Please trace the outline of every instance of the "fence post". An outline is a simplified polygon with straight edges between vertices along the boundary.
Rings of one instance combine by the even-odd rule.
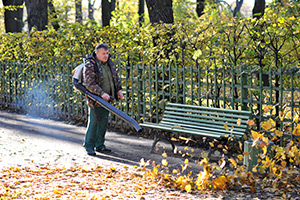
[[[137,111],[138,109],[138,114],[137,119],[140,119],[142,114],[144,114],[143,111],[144,110],[143,107],[143,96],[145,91],[143,91],[143,77],[144,79],[143,74],[142,65],[138,64],[137,67],[138,77],[137,75],[138,81],[137,79],[138,83],[138,89],[137,93],[138,97],[138,106]]]
[[[241,98],[242,110],[247,110],[247,103],[248,91],[247,87],[245,87],[247,84],[247,77],[246,68],[247,70],[246,66],[243,65],[241,68]]]

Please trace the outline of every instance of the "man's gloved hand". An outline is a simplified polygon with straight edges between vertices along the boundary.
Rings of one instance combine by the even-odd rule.
[[[122,100],[124,97],[122,91],[123,90],[119,90],[117,94],[119,100]]]
[[[106,93],[105,93],[100,97],[106,101],[109,101],[110,99],[110,95],[109,95]]]

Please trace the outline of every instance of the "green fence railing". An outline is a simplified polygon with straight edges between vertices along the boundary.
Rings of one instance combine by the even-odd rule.
[[[250,66],[234,67],[230,66],[214,67],[178,66],[174,65],[162,66],[141,65],[131,66],[118,66],[125,96],[125,100],[115,104],[118,108],[139,122],[145,121],[160,122],[162,115],[162,111],[167,102],[172,102],[217,107],[240,110],[251,110],[258,129],[261,121],[270,118],[277,122],[278,130],[285,130],[290,136],[296,125],[300,111],[300,74],[297,68],[291,70],[275,69],[262,70],[259,66]],[[20,109],[30,113],[48,117],[52,117],[85,122],[88,114],[85,99],[81,94],[74,91],[71,81],[71,72],[75,65],[45,64],[33,64],[14,62],[1,62],[0,67],[0,106]],[[111,116],[111,126],[127,129],[128,125],[119,120],[115,116]]]

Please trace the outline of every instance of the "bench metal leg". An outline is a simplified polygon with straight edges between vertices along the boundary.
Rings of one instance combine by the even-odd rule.
[[[177,148],[176,146],[171,139],[170,134],[168,138],[163,138],[159,137],[156,131],[155,130],[154,139],[150,152],[150,153],[154,153],[155,151],[156,144],[159,143],[157,142],[163,139],[167,141],[171,144],[173,152],[175,155],[177,152]],[[151,131],[150,134],[152,131],[151,129]]]
[[[172,147],[174,155],[175,154],[177,154],[177,148],[175,144],[170,140],[168,140]]]
[[[156,133],[154,137],[154,143],[153,141],[152,147],[150,151],[150,153],[154,153],[155,151],[155,147],[158,142],[160,139],[157,135]]]
[[[210,160],[211,158],[211,156],[213,149],[210,145],[209,147],[209,151],[207,156]]]

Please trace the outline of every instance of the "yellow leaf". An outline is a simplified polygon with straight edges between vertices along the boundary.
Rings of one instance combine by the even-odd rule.
[[[295,123],[298,123],[299,119],[299,117],[300,116],[296,115],[293,120]]]
[[[205,165],[209,162],[208,161],[207,158],[204,158],[204,160],[203,158],[199,164],[200,166]]]
[[[255,124],[254,120],[248,120],[247,123],[250,127],[251,126],[255,125]]]
[[[296,19],[293,15],[292,17],[289,17],[288,20],[292,20],[292,21]]]
[[[252,171],[256,173],[257,171],[257,166],[256,166],[252,168]]]
[[[241,121],[240,117],[237,121],[237,125],[240,126],[241,125]]]
[[[263,150],[263,154],[266,155],[267,151],[267,146],[265,146],[261,149]]]
[[[263,109],[265,114],[268,110],[269,110],[267,106],[266,105]]]
[[[269,120],[267,121],[263,121],[261,126],[264,130],[268,131],[269,130],[273,127],[271,121]]]
[[[295,131],[294,129],[292,134],[296,136],[300,136],[300,130],[299,129],[295,129]]]
[[[283,168],[285,168],[287,164],[287,162],[285,161],[281,161],[281,164]]]
[[[189,184],[185,186],[185,190],[186,192],[190,192],[192,188],[193,187]]]
[[[244,158],[245,157],[241,154],[240,154],[237,156],[240,161],[242,161]],[[246,152],[245,151],[245,153],[246,153]]]
[[[167,160],[165,159],[162,160],[162,165],[167,166],[168,164]]]
[[[167,156],[167,154],[165,152],[161,155],[166,158]]]
[[[254,141],[255,140],[261,135],[259,133],[253,130],[251,130],[252,136]]]
[[[235,168],[237,167],[237,164],[235,160],[231,158],[227,159],[230,161],[232,166]]]
[[[217,178],[212,181],[213,184],[215,189],[219,189],[223,190],[226,189],[226,182],[227,180],[225,176],[221,176]]]
[[[62,191],[58,190],[59,189],[55,189],[52,191],[56,194],[62,194]]]
[[[201,56],[202,55],[202,51],[199,49],[195,51],[193,57],[194,61],[195,60]]]
[[[284,24],[286,20],[284,18],[280,17],[278,20],[279,23]]]
[[[187,159],[185,159],[185,164],[188,164],[189,160]]]
[[[283,136],[283,132],[279,131],[280,130],[275,130],[275,136],[282,137]]]
[[[177,173],[179,172],[175,169],[173,169],[172,173]]]
[[[229,128],[227,124],[224,124],[224,127],[228,132]]]
[[[284,115],[281,115],[280,113],[279,117],[282,122],[284,119]]]

